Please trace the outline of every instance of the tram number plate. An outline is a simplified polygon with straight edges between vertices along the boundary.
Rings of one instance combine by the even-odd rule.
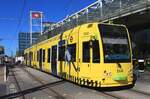
[[[123,72],[123,69],[117,69],[117,73]]]

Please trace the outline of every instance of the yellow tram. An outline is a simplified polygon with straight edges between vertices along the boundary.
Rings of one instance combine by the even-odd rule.
[[[112,24],[93,22],[95,23],[87,23],[76,27],[66,31],[63,33],[53,36],[48,39],[35,44],[29,48],[26,49],[24,53],[25,55],[25,62],[24,62],[26,65],[34,67],[53,74],[76,83],[80,85],[82,85],[94,87],[112,87],[125,86],[132,85],[133,83],[133,69],[132,60],[131,43],[129,35],[127,28],[123,25]]]

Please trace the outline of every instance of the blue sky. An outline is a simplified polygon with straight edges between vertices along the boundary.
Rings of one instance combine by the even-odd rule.
[[[30,10],[37,11],[42,11],[44,14],[44,20],[42,21],[46,21],[57,22],[65,18],[66,16],[76,12],[92,3],[96,1],[97,0],[25,0],[25,6],[22,17],[22,21],[20,23],[20,18],[23,6],[23,0],[0,0],[0,39],[3,39],[1,40],[0,41],[0,45],[3,45],[5,48],[5,53],[10,56],[11,54],[15,55],[16,51],[17,49],[18,51],[18,33],[21,32],[29,32],[29,14]],[[19,29],[18,27],[19,24]]]

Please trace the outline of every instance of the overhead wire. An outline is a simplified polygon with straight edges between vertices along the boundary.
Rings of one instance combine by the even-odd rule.
[[[15,30],[14,34],[18,33],[17,34],[19,33],[21,28],[20,29],[21,26],[23,15],[25,8],[26,4],[26,0],[23,0],[23,3],[21,11],[19,17],[17,27]],[[10,47],[11,49],[14,42],[14,40],[12,40]],[[15,36],[17,35],[13,35]],[[12,38],[13,38],[13,37],[12,36]],[[16,37],[14,37],[14,38],[15,38]]]
[[[21,13],[19,17],[19,21],[18,19],[19,22],[17,26],[16,32],[20,30],[20,28],[22,21],[24,11],[26,4],[26,0],[23,0],[23,7],[22,5]]]
[[[17,21],[27,22],[29,20],[23,20],[25,19],[20,20],[16,18],[2,18],[1,16],[0,21],[6,21],[11,22],[9,21],[19,22]]]
[[[70,1],[66,3],[61,9],[61,10],[64,9],[64,11],[68,13],[69,11],[70,8],[71,10],[73,0],[68,0]],[[44,15],[46,14],[43,14],[43,18],[44,20],[48,20],[48,18]],[[66,17],[70,14],[66,14],[66,16],[64,17]],[[56,22],[51,22],[54,23]]]
[[[67,4],[66,6],[68,7],[64,7],[67,9],[64,11],[69,12],[70,8],[71,10],[73,0],[69,0],[68,6]],[[70,14],[65,15],[68,16]]]

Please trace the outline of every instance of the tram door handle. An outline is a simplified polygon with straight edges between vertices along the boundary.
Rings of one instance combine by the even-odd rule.
[[[89,68],[89,63],[88,66]]]

